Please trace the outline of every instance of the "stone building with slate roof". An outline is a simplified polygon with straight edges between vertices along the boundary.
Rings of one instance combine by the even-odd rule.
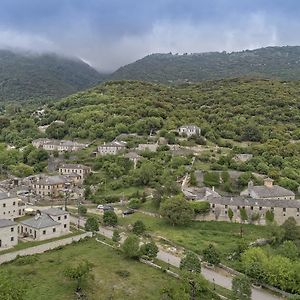
[[[24,220],[19,222],[19,232],[20,236],[32,238],[34,240],[43,240],[55,238],[69,233],[70,225],[70,220],[69,213],[60,209],[51,208],[41,212],[38,212],[36,216],[32,218]]]
[[[273,212],[275,221],[280,225],[290,217],[294,217],[296,221],[300,226],[300,200],[295,200],[286,199],[288,200],[268,199],[255,199],[241,196],[239,197],[208,197],[207,200],[210,204],[211,209],[209,214],[205,216],[198,216],[197,220],[214,220],[223,221],[242,222],[240,212],[241,209],[245,209],[248,217],[247,223],[266,224],[265,216],[267,211]],[[231,221],[227,213],[230,208],[233,213],[233,217]]]
[[[80,164],[63,164],[59,166],[59,174],[64,175],[70,175],[74,174],[79,175],[81,179],[83,179],[90,174],[91,170],[91,168],[87,166]]]
[[[15,246],[18,242],[18,236],[17,223],[13,221],[5,219],[0,219],[0,252],[1,254],[1,250],[7,249]]]
[[[180,127],[179,127],[178,131],[180,135],[184,135],[188,137],[195,135],[196,135],[200,136],[201,134],[201,130],[198,126],[194,125],[184,125]]]
[[[287,200],[291,200],[295,199],[295,193],[289,190],[277,185],[273,185],[273,180],[269,178],[265,178],[267,179],[264,179],[264,185],[260,186],[254,186],[252,181],[251,180],[248,184],[248,188],[241,192],[241,196],[245,196],[257,199],[268,199]]]
[[[0,192],[0,219],[6,219],[13,220],[18,217],[23,216],[25,212],[25,208],[24,204],[18,197],[14,196],[13,196],[9,193],[4,192]]]
[[[127,143],[123,141],[116,141],[116,140],[110,143],[104,144],[100,146],[98,146],[97,150],[97,154],[102,156],[105,155],[115,155],[123,151],[125,151]]]

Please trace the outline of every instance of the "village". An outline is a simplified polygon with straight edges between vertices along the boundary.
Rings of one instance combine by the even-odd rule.
[[[96,209],[97,204],[93,204],[85,198],[85,189],[84,180],[94,172],[91,167],[86,165],[61,161],[51,166],[51,172],[34,175],[23,178],[11,178],[0,182],[1,193],[0,198],[0,249],[4,250],[16,246],[19,240],[23,242],[34,240],[38,241],[56,238],[70,233],[70,214],[67,209],[68,204],[77,207],[86,205],[90,211],[94,207],[93,212],[102,213]],[[263,225],[267,223],[267,215],[272,214],[274,221],[279,225],[284,223],[288,218],[293,217],[300,225],[300,200],[297,201],[295,192],[274,184],[272,179],[264,177],[262,185],[255,185],[251,179],[248,183],[248,187],[236,195],[229,196],[219,193],[214,186],[210,187],[206,186],[199,187],[190,185],[190,179],[191,175],[188,168],[185,176],[178,184],[186,200],[190,202],[206,202],[210,204],[205,214],[195,215],[195,220],[202,221],[224,221],[238,223],[247,223]],[[159,147],[166,147],[171,153],[182,156],[189,154],[198,155],[194,147],[184,147],[174,144],[168,144],[164,139],[160,138],[154,143],[139,144],[134,148],[127,148],[127,142],[117,139],[111,142],[100,145],[91,153],[92,157],[115,156],[120,156],[132,162],[135,170],[144,153],[159,151]],[[73,153],[86,148],[90,145],[66,140],[43,139],[33,140],[32,145],[38,149],[43,149],[50,153],[57,151],[61,154],[68,152]],[[178,133],[183,139],[201,136],[201,129],[194,125],[185,125],[178,128]],[[120,196],[119,202],[124,204],[118,212],[121,216],[127,209],[128,199]],[[251,154],[239,154],[236,159],[245,161],[251,158]],[[153,197],[151,192],[146,197]]]

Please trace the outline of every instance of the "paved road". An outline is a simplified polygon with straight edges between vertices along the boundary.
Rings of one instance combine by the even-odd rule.
[[[228,273],[225,275],[217,272],[217,271],[206,268],[202,266],[202,274],[209,282],[214,282],[218,285],[228,289],[231,289],[232,276]],[[252,300],[275,300],[284,299],[272,294],[268,290],[259,289],[252,288]],[[158,252],[157,258],[160,260],[170,264],[178,268],[180,264],[180,259],[179,257],[162,250]],[[111,238],[113,234],[113,231],[109,229],[100,226],[99,233],[103,235],[108,238]],[[71,222],[77,224],[78,224],[78,218],[71,216]],[[85,222],[85,219],[80,219],[80,226],[84,226]]]

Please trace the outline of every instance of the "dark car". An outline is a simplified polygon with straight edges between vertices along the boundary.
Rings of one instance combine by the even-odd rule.
[[[103,211],[114,211],[114,207],[113,207],[109,205],[104,205],[103,207]]]
[[[135,213],[135,210],[133,209],[129,209],[124,211],[123,210],[123,215],[129,215]]]

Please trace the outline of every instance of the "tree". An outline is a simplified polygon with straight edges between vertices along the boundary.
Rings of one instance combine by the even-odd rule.
[[[264,282],[266,277],[266,271],[265,267],[268,259],[265,253],[262,249],[257,247],[252,247],[254,248],[250,248],[243,253],[241,257],[242,266],[245,273],[247,275],[250,277],[254,278],[259,282]]]
[[[125,240],[122,246],[122,249],[125,257],[128,258],[139,258],[140,254],[139,247],[139,238],[135,235],[129,235]]]
[[[282,256],[284,256],[292,260],[296,260],[299,256],[299,251],[297,245],[292,241],[284,241],[284,243],[278,247],[280,248],[277,249],[277,253]]]
[[[228,211],[228,216],[231,222],[232,222],[232,221],[234,214],[231,208],[229,208]]]
[[[181,260],[180,265],[180,269],[188,271],[201,273],[201,263],[199,257],[194,253],[195,252],[187,251],[185,255]]]
[[[199,214],[202,215],[208,214],[210,211],[210,203],[206,201],[198,201],[196,202],[191,202],[190,204],[193,210],[195,215]]]
[[[190,297],[191,300],[202,299],[214,299],[212,296],[214,295],[207,295],[208,291],[209,293],[209,288],[208,283],[200,273],[195,272],[191,272],[183,270],[181,273],[182,273],[182,279],[185,285],[187,290],[189,291]]]
[[[83,205],[79,205],[78,208],[78,214],[81,216],[85,216],[87,213],[87,208],[84,206]]]
[[[27,288],[23,283],[11,274],[1,269],[0,274],[0,279],[1,277],[0,284],[0,299],[7,300],[5,299],[14,300],[23,300],[25,299],[25,295]]]
[[[46,133],[47,137],[55,139],[61,139],[65,137],[68,133],[68,129],[66,125],[65,124],[53,123],[46,129]]]
[[[141,235],[145,232],[146,228],[145,224],[140,220],[137,220],[133,225],[132,232],[137,235]]]
[[[292,217],[289,217],[281,226],[284,230],[284,239],[287,240],[295,241],[299,239],[300,239],[300,228],[297,224],[296,220]]]
[[[155,241],[152,241],[148,243],[142,245],[140,249],[141,255],[144,255],[151,259],[157,258],[156,257],[159,250],[157,246],[154,242]]]
[[[186,291],[184,287],[180,282],[176,282],[176,283],[171,282],[166,286],[164,286],[160,292],[161,294],[161,300],[174,300],[178,299],[185,300],[190,300],[190,296],[189,295]]]
[[[163,217],[171,224],[174,226],[175,225],[185,225],[189,223],[192,219],[194,214],[193,215],[193,210],[190,206],[189,203],[180,196],[176,196],[178,197],[173,197],[169,198],[162,203],[161,205],[160,212]]]
[[[240,217],[243,223],[244,222],[248,220],[248,216],[245,208],[240,208],[239,212],[240,210]]]
[[[266,222],[269,223],[273,223],[274,221],[274,212],[269,210],[268,210],[265,215]]]
[[[121,238],[121,237],[119,232],[116,228],[113,232],[112,240],[117,243],[120,242]]]
[[[209,244],[209,246],[203,250],[203,260],[213,265],[218,265],[220,262],[220,258],[219,254],[215,248],[212,244]]]
[[[86,231],[90,231],[95,232],[99,230],[99,222],[97,217],[91,216],[92,217],[88,217],[85,224],[85,229]]]
[[[244,275],[238,275],[240,276],[235,276],[232,281],[232,288],[233,298],[239,300],[251,300],[251,292],[252,294],[251,287],[251,282],[248,277],[247,277]]]
[[[104,212],[103,217],[103,221],[104,225],[109,226],[116,226],[118,222],[118,218],[115,212],[111,210],[107,210],[105,211]]]
[[[76,290],[77,292],[81,291],[84,280],[86,280],[92,268],[91,264],[89,262],[85,261],[86,262],[82,262],[78,265],[74,267],[70,266],[65,269],[64,273],[66,277],[76,282]]]

